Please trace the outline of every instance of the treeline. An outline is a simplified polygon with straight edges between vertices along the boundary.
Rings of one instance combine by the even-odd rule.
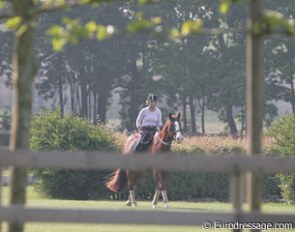
[[[75,27],[74,18],[84,22],[91,20],[104,25],[114,25],[121,30],[136,18],[140,17],[149,19],[160,16],[162,21],[159,25],[163,31],[173,28],[177,28],[184,22],[191,19],[199,18],[203,20],[205,28],[245,28],[246,16],[246,6],[242,4],[234,5],[227,15],[220,15],[218,1],[199,0],[191,1],[163,1],[157,4],[140,5],[135,1],[126,0],[103,5],[93,8],[85,6],[66,11],[43,15],[39,18],[37,32],[35,36],[37,45],[35,51],[40,61],[40,69],[35,82],[35,86],[39,95],[45,99],[58,99],[56,105],[62,115],[68,110],[84,118],[88,119],[95,124],[99,121],[105,124],[108,110],[114,91],[120,95],[119,112],[121,123],[121,128],[134,129],[135,119],[140,108],[144,105],[146,96],[150,91],[159,95],[162,102],[164,114],[169,110],[181,110],[183,117],[183,130],[193,134],[197,133],[196,113],[201,114],[200,134],[206,134],[205,126],[206,110],[212,110],[218,113],[219,118],[228,125],[228,132],[234,136],[245,131],[245,35],[229,33],[218,36],[192,36],[172,41],[150,33],[140,33],[131,35],[127,33],[122,33],[104,41],[84,40],[76,44],[75,39],[59,53],[53,53],[50,39],[45,32],[55,23],[60,24],[64,16],[68,17],[67,26]],[[294,42],[289,38],[281,36],[273,36],[265,40],[265,122],[267,126],[277,115],[277,111],[274,101],[283,100],[290,103],[295,115],[294,74]],[[9,83],[11,72],[11,58],[12,36],[8,31],[0,34],[1,43],[0,54],[0,78],[7,78]],[[294,0],[285,0],[283,4],[277,1],[265,1],[265,7],[270,10],[278,10],[288,17],[295,17]],[[240,120],[241,128],[237,127],[236,120]]]

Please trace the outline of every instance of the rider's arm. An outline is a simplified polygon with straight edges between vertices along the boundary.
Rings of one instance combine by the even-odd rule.
[[[142,128],[142,124],[144,115],[144,109],[142,109],[139,113],[137,118],[136,121],[136,128],[140,130]]]
[[[162,113],[160,109],[157,111],[159,112],[158,115],[157,127],[160,128],[162,128],[163,125],[162,120]]]

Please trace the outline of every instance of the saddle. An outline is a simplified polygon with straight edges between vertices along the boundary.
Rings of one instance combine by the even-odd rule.
[[[138,143],[136,147],[135,152],[147,152],[153,140],[154,134],[157,132],[155,131],[150,131],[146,130],[148,131],[143,131],[139,139]]]

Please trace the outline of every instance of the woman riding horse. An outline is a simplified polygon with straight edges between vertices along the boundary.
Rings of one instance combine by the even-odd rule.
[[[143,151],[147,152],[150,145],[152,141],[153,137],[157,130],[159,130],[162,126],[162,113],[160,109],[156,107],[157,101],[157,96],[153,94],[149,94],[147,98],[147,104],[148,106],[142,109],[139,113],[136,122],[136,126],[141,135],[139,142],[136,148],[137,153],[138,152]]]
[[[176,116],[169,112],[169,120],[165,124],[162,129],[158,132],[150,130],[146,132],[148,135],[153,137],[149,140],[144,138],[145,135],[136,133],[128,137],[126,142],[123,144],[122,149],[123,155],[131,155],[138,151],[147,151],[154,156],[157,153],[171,152],[171,144],[173,140],[180,142],[184,139],[181,133],[181,127],[179,122],[180,116],[180,112]],[[131,206],[136,206],[134,187],[135,183],[139,176],[140,172],[132,170],[126,170],[118,169],[112,176],[106,184],[109,189],[115,192],[120,192],[124,191],[126,187],[128,187],[129,193],[128,202],[127,200],[126,205]],[[165,179],[162,173],[156,170],[153,170],[153,176],[156,178],[157,186],[153,200],[153,207],[154,209],[157,205],[160,194],[162,195],[163,200],[165,209],[168,205],[168,200],[166,188]],[[157,121],[160,123],[155,125],[161,125],[161,121]],[[139,122],[140,120],[140,113],[139,115]],[[139,144],[140,148],[137,148]]]

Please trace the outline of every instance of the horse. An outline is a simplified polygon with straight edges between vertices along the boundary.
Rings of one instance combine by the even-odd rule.
[[[169,118],[160,131],[155,133],[152,139],[152,143],[149,147],[148,152],[150,155],[154,155],[158,153],[171,153],[171,147],[172,141],[177,141],[175,142],[180,143],[184,140],[181,130],[181,125],[179,121],[180,117],[180,112],[176,116],[169,112]],[[114,192],[122,192],[128,187],[129,192],[129,196],[126,205],[135,207],[137,204],[135,198],[135,191],[134,189],[136,181],[139,178],[140,172],[138,171],[126,169],[126,170],[121,169],[117,169],[114,173],[113,172],[106,183],[107,188]],[[168,204],[168,199],[165,181],[165,176],[159,171],[153,169],[152,172],[154,178],[155,178],[157,185],[153,199],[152,204],[154,209],[157,207],[158,201],[161,193],[165,209],[170,206]],[[123,155],[134,155],[136,147],[139,141],[141,135],[137,132],[129,136],[126,141],[122,146],[122,151]]]

